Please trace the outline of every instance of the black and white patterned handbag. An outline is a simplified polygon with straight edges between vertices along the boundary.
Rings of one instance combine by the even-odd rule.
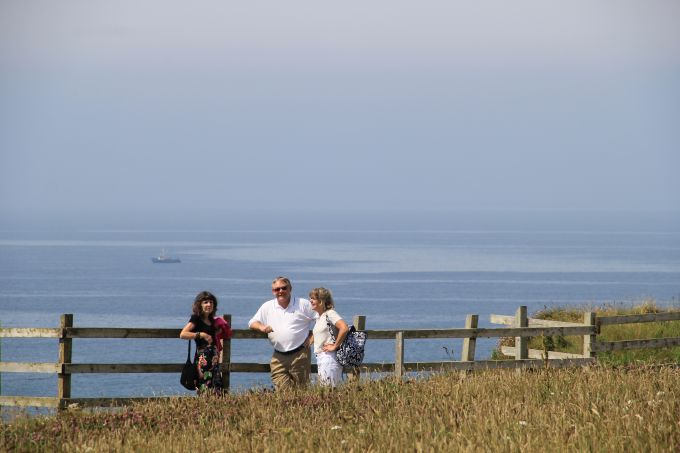
[[[352,324],[344,341],[336,351],[336,359],[340,365],[347,367],[358,367],[363,361],[365,344],[367,337],[366,333],[362,331],[357,331]],[[326,318],[327,325],[330,333],[331,341],[335,342],[334,327],[327,315]]]

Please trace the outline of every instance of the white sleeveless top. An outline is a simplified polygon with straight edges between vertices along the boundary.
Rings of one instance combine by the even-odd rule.
[[[333,326],[333,334],[337,339],[338,330],[335,326],[338,321],[343,319],[334,309],[328,309],[323,314],[319,315],[313,328],[314,342],[314,352],[318,353],[322,352],[322,348],[324,344],[331,343],[330,334],[326,321],[328,318]]]

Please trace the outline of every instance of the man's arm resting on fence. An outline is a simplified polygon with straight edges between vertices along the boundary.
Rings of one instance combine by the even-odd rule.
[[[264,325],[264,324],[258,321],[253,321],[249,326],[250,329],[258,331],[267,334],[273,331],[272,327],[268,325]]]

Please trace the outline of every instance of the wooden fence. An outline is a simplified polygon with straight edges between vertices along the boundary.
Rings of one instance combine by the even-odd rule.
[[[680,320],[680,312],[637,315],[598,317],[593,313],[585,313],[582,324],[528,318],[526,306],[521,306],[514,316],[491,315],[491,322],[509,326],[500,328],[478,328],[478,315],[468,315],[464,328],[444,329],[366,330],[369,339],[368,346],[375,340],[391,340],[395,342],[395,363],[364,363],[359,369],[364,372],[388,372],[401,379],[405,372],[455,370],[471,370],[501,368],[562,367],[589,364],[596,360],[596,352],[680,346],[680,338],[649,339],[612,342],[596,341],[602,325],[673,321]],[[71,375],[82,373],[175,373],[178,377],[183,365],[183,359],[171,364],[72,363],[72,343],[74,339],[93,338],[134,338],[157,339],[178,338],[180,329],[149,328],[99,328],[77,327],[73,326],[73,314],[61,315],[60,328],[0,328],[0,338],[56,338],[59,342],[58,363],[0,362],[0,372],[57,373],[57,391],[55,397],[0,396],[0,406],[18,406],[47,407],[63,409],[73,404],[84,406],[102,406],[123,405],[136,401],[164,398],[159,397],[103,398],[72,398]],[[409,339],[450,339],[463,338],[461,361],[404,362],[404,340]],[[231,363],[232,341],[244,339],[267,339],[265,334],[246,329],[234,329],[232,340],[225,342],[220,360],[225,389],[229,389],[231,372],[269,372],[269,363]],[[527,344],[529,338],[539,336],[583,336],[582,354],[554,352],[528,349]],[[476,339],[481,338],[498,338],[515,337],[515,347],[502,347],[502,354],[514,356],[514,360],[475,360]],[[360,330],[364,330],[366,317],[356,316],[353,322]],[[223,315],[228,322],[232,315]],[[312,372],[316,372],[316,365],[312,365]]]

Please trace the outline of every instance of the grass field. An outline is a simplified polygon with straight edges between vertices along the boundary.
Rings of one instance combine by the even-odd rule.
[[[397,381],[392,378],[346,385],[333,391],[315,388],[289,393],[254,392],[217,398],[179,398],[134,406],[116,413],[87,413],[72,411],[53,417],[18,419],[2,428],[2,451],[183,451],[447,451],[680,451],[680,369],[673,367],[654,367],[644,366],[620,368],[595,366],[560,370],[546,369],[520,372],[499,370],[474,373],[450,373],[417,380]]]

